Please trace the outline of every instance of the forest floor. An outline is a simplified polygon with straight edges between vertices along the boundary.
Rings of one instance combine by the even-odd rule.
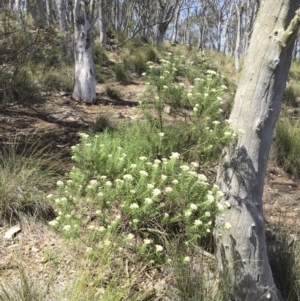
[[[110,82],[97,87],[98,102],[94,105],[87,105],[73,101],[70,94],[62,93],[44,95],[41,102],[27,106],[15,105],[0,109],[0,144],[1,148],[14,140],[28,142],[35,142],[43,146],[50,146],[52,154],[57,153],[64,163],[61,167],[61,173],[69,171],[72,165],[70,150],[72,145],[78,143],[80,132],[87,132],[92,128],[97,129],[97,120],[101,116],[105,116],[114,125],[122,118],[136,119],[141,115],[138,106],[138,94],[143,92],[144,83],[138,78],[134,78],[130,84],[122,85],[115,82]],[[0,283],[4,279],[10,279],[16,272],[16,267],[22,264],[33,278],[43,282],[51,280],[58,288],[64,286],[66,281],[72,274],[72,256],[62,238],[56,233],[50,230],[46,225],[32,224],[28,223],[28,227],[23,226],[21,232],[12,240],[4,240],[4,234],[9,228],[0,224]],[[299,181],[290,177],[273,164],[272,159],[268,166],[265,184],[264,199],[264,208],[267,231],[267,239],[276,243],[278,231],[284,229],[290,234],[288,243],[292,244],[297,238],[300,227],[300,186]],[[104,93],[106,85],[120,93],[117,99],[111,99]],[[46,300],[52,300],[49,295]]]

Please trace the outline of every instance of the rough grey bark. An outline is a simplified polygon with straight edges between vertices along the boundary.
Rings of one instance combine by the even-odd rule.
[[[83,3],[79,0],[75,0],[74,11],[74,18],[75,22],[74,26],[75,46],[75,83],[74,90],[72,95],[75,100],[80,101],[87,103],[94,103],[96,100],[96,87],[94,67],[94,63],[92,53],[92,30],[90,22],[85,11],[86,7],[82,7]],[[85,6],[89,5],[87,1]]]
[[[294,43],[300,20],[299,0],[278,0],[275,6],[273,0],[266,0],[261,2],[258,14],[238,87],[232,112],[230,116],[234,130],[242,129],[245,133],[237,139],[237,143],[233,146],[224,150],[218,172],[217,183],[224,193],[223,201],[228,201],[231,205],[230,209],[216,219],[216,225],[219,226],[228,221],[232,227],[227,231],[215,230],[216,257],[221,277],[228,277],[234,289],[231,300],[244,301],[270,300],[275,301],[281,300],[280,294],[277,292],[268,260],[265,238],[265,231],[262,198],[265,174],[270,148],[273,138],[274,127],[279,114],[287,77],[289,71]]]

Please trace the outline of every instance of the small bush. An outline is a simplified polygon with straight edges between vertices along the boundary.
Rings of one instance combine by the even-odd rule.
[[[34,103],[40,100],[40,94],[32,76],[31,72],[30,72],[24,68],[19,69],[17,66],[16,69],[10,71],[5,69],[5,67],[0,68],[0,98],[3,105],[8,105],[16,102],[22,105],[26,105]]]
[[[108,117],[109,116],[103,115],[99,115],[96,119],[96,120],[92,126],[92,131],[95,132],[103,132],[105,130],[112,130],[113,128],[113,126],[110,121]]]
[[[39,75],[40,79],[39,80],[43,90],[46,91],[59,91],[72,92],[74,88],[74,68],[70,66],[63,64],[60,66],[55,67],[57,68],[46,69],[43,74]]]
[[[147,157],[142,153],[135,157],[136,152],[130,152],[136,146],[130,141],[125,141],[116,133],[105,133],[91,137],[83,133],[80,145],[72,147],[73,157],[77,165],[69,174],[66,182],[57,182],[61,195],[57,198],[53,197],[62,214],[54,225],[60,229],[67,235],[75,235],[84,228],[85,220],[70,214],[74,205],[82,202],[86,204],[83,209],[89,215],[97,213],[93,229],[104,233],[111,230],[119,232],[124,242],[133,241],[139,236],[139,243],[134,246],[134,250],[148,262],[163,263],[166,259],[168,242],[175,238],[187,247],[212,230],[214,215],[227,208],[217,203],[222,195],[217,186],[208,184],[206,176],[197,172],[199,164],[195,162],[188,164],[180,161],[180,154],[172,152],[167,158],[155,159],[149,153]],[[163,135],[157,134],[158,145],[163,143]]]
[[[233,133],[230,127],[230,121],[225,121],[222,115],[223,111],[222,107],[223,103],[221,96],[227,88],[224,84],[224,79],[212,70],[205,70],[206,75],[199,77],[191,77],[188,82],[179,82],[179,77],[178,72],[198,68],[198,66],[188,65],[187,66],[182,63],[182,58],[173,56],[170,52],[167,59],[160,60],[161,64],[158,68],[152,62],[148,62],[149,69],[148,74],[144,73],[147,83],[147,89],[140,101],[140,105],[147,119],[153,128],[158,132],[164,132],[166,139],[166,143],[172,143],[171,150],[183,153],[187,161],[196,160],[202,165],[207,165],[217,159],[222,148],[234,141],[237,133]],[[170,107],[170,113],[166,115],[165,108]]]
[[[125,45],[125,49],[122,53],[122,57],[124,65],[127,69],[131,69],[139,75],[140,75],[146,71],[148,67],[147,66],[147,62],[151,61],[154,62],[158,62],[159,58],[159,52],[153,45],[141,46],[143,45],[134,46],[132,42],[127,45]]]
[[[106,86],[105,91],[105,92],[109,98],[117,100],[120,98],[120,94],[116,89],[112,87]]]
[[[299,177],[300,175],[300,155],[299,157],[300,149],[300,125],[299,120],[293,120],[287,117],[283,116],[278,120],[276,128],[275,158],[279,166],[285,169],[284,170],[293,175]]]

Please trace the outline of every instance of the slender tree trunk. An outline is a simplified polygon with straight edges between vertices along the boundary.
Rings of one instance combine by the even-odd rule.
[[[25,35],[26,31],[26,28],[23,15],[21,5],[21,1],[23,0],[16,0],[16,10],[17,18],[19,25],[22,30],[22,31]]]
[[[178,23],[180,15],[180,12],[181,4],[180,2],[178,9],[175,20],[172,34],[171,43],[173,45],[177,44],[176,43],[176,40],[178,28]]]
[[[223,53],[226,54],[227,44],[228,34],[228,30],[229,22],[232,16],[232,14],[233,4],[231,4],[228,16],[224,27],[223,36]]]
[[[75,26],[74,24],[75,46],[75,85],[73,93],[73,98],[78,101],[81,101],[87,103],[94,103],[96,100],[96,86],[94,68],[94,63],[92,53],[92,30],[90,22],[87,17],[85,10],[79,0],[75,0],[74,12]]]
[[[237,16],[237,33],[236,37],[235,54],[235,67],[236,71],[239,71],[240,69],[240,53],[241,35],[241,21],[243,10],[244,9],[240,8],[238,3],[235,3]]]
[[[38,11],[37,26],[41,28],[44,28],[46,24],[46,14],[44,5],[43,0],[36,0],[37,10]]]
[[[100,45],[101,43],[104,47],[106,45],[107,41],[106,29],[105,14],[105,5],[104,1],[106,0],[100,0],[99,7],[99,22],[100,40]]]
[[[231,300],[240,301],[248,301],[269,300],[276,301],[281,300],[280,294],[277,292],[268,260],[265,238],[265,231],[262,198],[265,174],[276,121],[280,111],[281,103],[291,62],[293,47],[300,20],[299,0],[278,0],[275,6],[273,0],[264,0],[261,5],[254,27],[253,33],[236,94],[234,106],[230,117],[234,131],[243,130],[244,134],[239,136],[235,145],[224,150],[218,172],[217,183],[224,193],[223,201],[228,201],[232,207],[217,219],[215,225],[219,226],[227,222],[231,224],[231,228],[225,232],[217,228],[215,234],[216,253],[220,274],[224,277],[228,276],[234,289]]]

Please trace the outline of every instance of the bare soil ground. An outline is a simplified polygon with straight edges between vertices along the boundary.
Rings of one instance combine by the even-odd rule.
[[[75,102],[71,99],[71,95],[64,93],[58,93],[54,95],[44,95],[40,103],[25,107],[16,105],[0,109],[0,150],[13,140],[38,142],[43,146],[49,145],[54,153],[58,153],[65,158],[65,163],[62,167],[62,173],[69,170],[71,165],[70,156],[70,147],[78,142],[78,132],[87,131],[94,126],[98,117],[104,114],[113,124],[123,117],[133,119],[138,118],[140,113],[137,107],[137,94],[143,92],[144,86],[140,80],[136,79],[126,86],[115,83],[106,83],[120,93],[119,99],[109,99],[104,92],[104,85],[98,88],[98,103],[94,105],[87,105]],[[47,283],[51,280],[58,290],[62,288],[66,280],[72,273],[71,265],[73,258],[67,247],[59,235],[51,231],[45,225],[28,222],[27,226],[23,226],[22,231],[12,240],[4,240],[4,234],[9,227],[0,227],[0,282],[10,279],[17,274],[17,266],[23,265],[32,279],[36,279],[40,283]],[[267,172],[264,196],[264,205],[266,224],[271,237],[276,237],[280,230],[285,229],[292,235],[290,240],[297,239],[295,235],[300,231],[300,189],[299,180],[292,179],[279,168],[270,163]],[[155,282],[164,281],[161,276],[154,275]],[[45,292],[46,300],[51,300],[52,296]]]

